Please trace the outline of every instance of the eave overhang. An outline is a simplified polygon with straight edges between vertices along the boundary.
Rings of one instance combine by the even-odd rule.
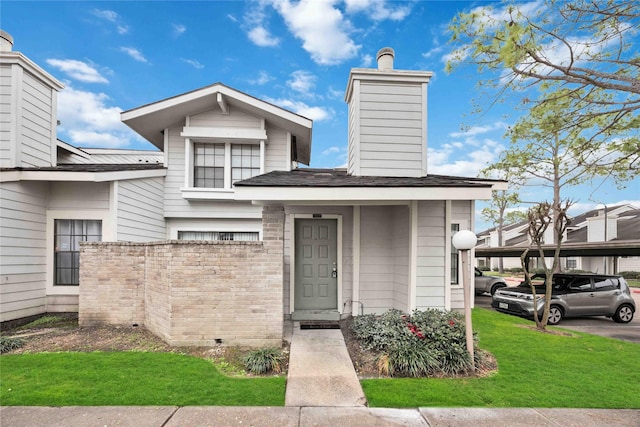
[[[66,171],[44,170],[5,170],[0,173],[0,182],[33,181],[42,181],[59,182],[63,181],[70,182],[104,182],[143,178],[162,177],[166,176],[167,171],[165,167],[156,169],[131,170],[109,171]]]
[[[215,84],[183,94],[139,107],[121,113],[121,119],[124,123],[157,147],[163,150],[164,140],[163,132],[166,128],[185,126],[185,117],[215,108],[222,108],[223,113],[231,108],[235,107],[255,116],[266,118],[267,125],[272,124],[289,132],[297,138],[298,162],[309,165],[310,160],[312,137],[312,120],[231,88],[220,83]]]
[[[396,204],[414,200],[422,201],[429,200],[490,200],[492,189],[489,185],[485,187],[363,187],[261,187],[235,186],[235,200],[251,201],[257,204],[270,204],[275,203],[292,204],[296,203],[305,204],[329,204],[344,205],[372,203],[379,204]]]

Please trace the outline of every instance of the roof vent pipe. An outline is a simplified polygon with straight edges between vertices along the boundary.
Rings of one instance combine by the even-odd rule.
[[[0,52],[8,52],[12,51],[13,44],[14,42],[13,38],[10,34],[5,31],[0,29]]]
[[[394,58],[395,54],[393,49],[389,47],[386,47],[379,50],[377,54],[377,61],[379,70],[393,70],[393,66]]]

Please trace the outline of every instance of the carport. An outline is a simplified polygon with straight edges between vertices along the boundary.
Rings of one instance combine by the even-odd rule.
[[[614,257],[625,256],[640,256],[640,240],[626,240],[624,241],[592,242],[586,243],[563,243],[560,249],[560,257],[570,257],[574,256],[587,257],[605,257],[610,256]],[[520,258],[528,247],[521,246],[519,247],[479,247],[475,248],[475,253],[476,257],[498,257],[509,258],[511,257]],[[525,259],[525,265],[529,266],[530,258],[539,258],[539,252],[537,247],[531,247]],[[556,249],[555,245],[543,245],[542,248],[545,257],[553,257]],[[616,262],[614,266],[614,273],[618,271]]]

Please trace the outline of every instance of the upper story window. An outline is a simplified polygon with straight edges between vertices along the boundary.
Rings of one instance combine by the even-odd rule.
[[[232,183],[242,180],[247,179],[260,174],[260,146],[256,145],[240,144],[233,144],[231,147]]]
[[[231,190],[235,182],[253,177],[260,174],[262,169],[262,144],[248,143],[224,143],[194,142],[191,146],[190,162],[192,171],[187,187],[191,187],[204,189]]]
[[[194,187],[215,188],[224,188],[225,144],[212,144],[196,143],[194,146]]]

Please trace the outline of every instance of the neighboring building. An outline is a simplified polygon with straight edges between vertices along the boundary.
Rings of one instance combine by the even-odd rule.
[[[492,190],[506,188],[505,182],[427,174],[427,88],[431,72],[393,70],[393,51],[385,48],[378,53],[378,69],[352,69],[345,98],[349,109],[348,149],[349,157],[347,169],[298,169],[298,164],[310,164],[312,121],[219,83],[123,112],[122,121],[161,150],[162,163],[153,154],[133,152],[119,153],[79,150],[55,140],[55,110],[50,111],[49,156],[42,164],[3,163],[1,228],[20,230],[15,239],[2,241],[2,267],[11,265],[13,273],[1,283],[3,321],[39,312],[77,309],[79,293],[81,322],[143,323],[171,343],[200,344],[221,340],[224,332],[211,326],[218,321],[233,329],[239,322],[211,308],[244,310],[256,325],[269,324],[263,335],[274,341],[281,337],[283,319],[335,319],[351,313],[378,313],[394,308],[406,311],[429,308],[462,309],[461,269],[450,237],[459,229],[473,229],[475,199],[490,199]],[[87,245],[83,253],[83,271],[78,270],[65,244],[79,239],[137,243]],[[32,272],[12,256],[22,236],[34,236],[34,249],[20,249],[25,256],[34,256]],[[226,341],[250,342],[239,333],[223,335]],[[24,139],[2,139],[3,148],[24,144]],[[51,94],[62,87],[47,75]],[[111,154],[128,163],[113,165]],[[120,309],[126,304],[137,307],[124,313]],[[117,268],[130,270],[119,279]],[[12,211],[5,210],[5,200],[11,200]],[[31,209],[27,222],[19,216]],[[3,51],[2,66],[7,55],[23,56]],[[78,284],[64,282],[80,278],[80,293]],[[273,300],[278,308],[273,319]]]
[[[57,93],[63,85],[20,52],[12,51],[12,37],[1,31],[0,39],[0,188],[0,322],[47,312],[78,312],[79,240],[146,241],[166,238],[163,201],[165,167],[157,162],[157,154],[146,154],[131,160],[136,164],[123,164],[123,158],[105,159],[100,150],[82,150],[57,140]]]
[[[567,248],[582,248],[591,252],[588,256],[573,255],[561,258],[561,267],[564,271],[573,270],[582,270],[600,273],[615,273],[625,271],[640,271],[640,208],[627,204],[595,209],[571,218],[563,244]],[[529,246],[526,221],[504,226],[503,234],[504,248],[523,249]],[[498,248],[497,228],[493,228],[478,233],[480,253],[485,248]],[[496,271],[498,267],[498,256],[491,257],[477,256],[476,260],[477,266],[489,266]],[[521,267],[521,260],[516,257],[503,257],[504,268]],[[550,245],[554,244],[553,234],[550,227],[544,237],[545,244]],[[621,255],[623,251],[618,248],[624,247],[625,255]],[[602,251],[603,255],[598,255],[596,251]]]

